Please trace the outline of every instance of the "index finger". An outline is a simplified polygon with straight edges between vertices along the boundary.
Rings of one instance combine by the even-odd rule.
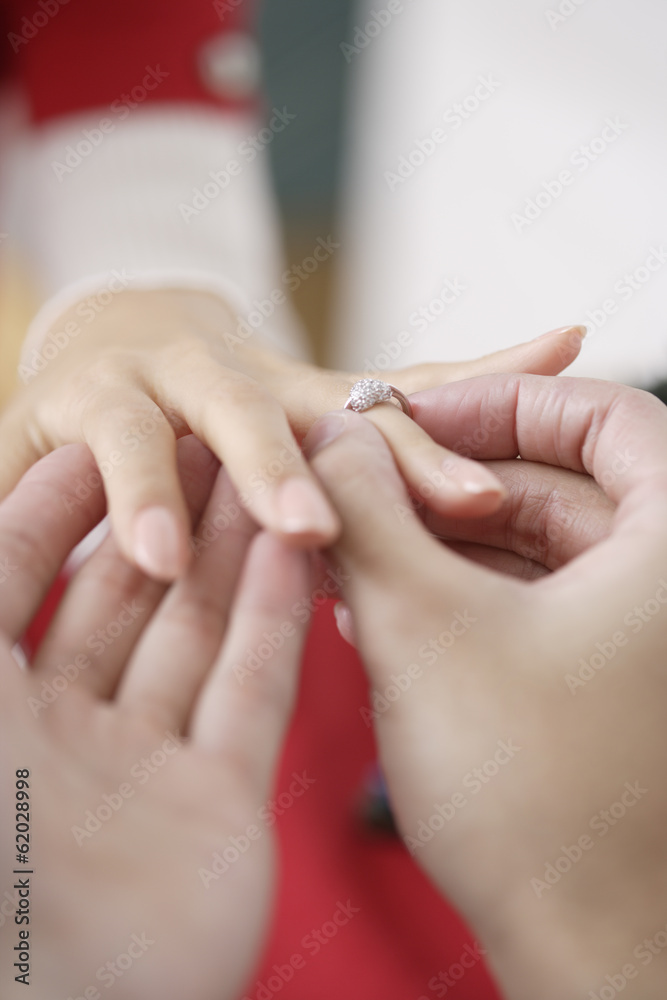
[[[667,491],[667,410],[661,402],[645,391],[599,380],[512,374],[483,376],[418,393],[411,398],[415,420],[438,442],[460,453],[479,460],[521,458],[592,475],[614,503],[622,504],[639,489]]]
[[[599,583],[600,560],[613,556],[617,568],[627,560],[664,567],[667,551],[667,409],[659,400],[644,391],[597,380],[546,377],[527,375],[486,376],[424,392],[412,397],[415,419],[432,435],[447,446],[479,459],[520,457],[591,475],[617,507],[611,538],[578,560],[577,573],[582,574],[584,559]]]
[[[80,480],[85,484],[97,471],[92,454],[85,445],[73,444],[56,450],[36,464],[24,477],[0,507],[0,628],[10,640],[15,641],[21,636],[45,597],[51,584],[72,550],[105,514],[104,490],[87,488],[76,494],[74,485]]]

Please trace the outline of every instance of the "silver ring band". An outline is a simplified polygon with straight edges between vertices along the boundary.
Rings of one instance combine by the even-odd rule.
[[[357,381],[351,388],[349,397],[345,404],[343,409],[351,409],[357,412],[363,412],[382,402],[395,398],[403,411],[411,419],[413,415],[411,404],[403,392],[395,386],[380,380],[367,378]]]

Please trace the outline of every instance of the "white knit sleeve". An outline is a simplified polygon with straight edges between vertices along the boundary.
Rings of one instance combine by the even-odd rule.
[[[24,133],[7,158],[6,213],[15,244],[28,264],[40,312],[31,325],[23,358],[35,347],[58,315],[120,274],[134,288],[172,287],[199,288],[220,294],[241,314],[268,300],[274,306],[259,326],[263,338],[291,354],[303,356],[305,339],[286,292],[280,235],[267,161],[272,129],[250,116],[173,105],[135,110],[125,121],[112,121],[101,111],[72,116]],[[270,122],[279,129],[282,120],[274,115]]]

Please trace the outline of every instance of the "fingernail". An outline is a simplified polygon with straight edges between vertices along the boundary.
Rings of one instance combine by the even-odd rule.
[[[351,610],[344,602],[340,601],[334,605],[334,613],[338,631],[342,638],[350,644],[355,646],[354,631]]]
[[[305,456],[310,459],[317,453],[341,435],[348,426],[348,419],[347,414],[340,412],[333,412],[325,415],[316,422],[307,434],[302,446]]]
[[[474,495],[493,494],[506,495],[506,490],[500,483],[492,483],[485,484],[471,479],[467,479],[460,485],[466,494]]]
[[[138,565],[150,576],[162,580],[174,580],[183,569],[184,557],[183,551],[184,545],[178,521],[171,511],[164,507],[154,506],[145,509],[138,514],[134,523],[134,554]]]
[[[314,483],[306,477],[291,477],[279,486],[276,495],[276,507],[279,530],[292,535],[314,536],[319,539],[323,537],[327,539],[336,534],[339,527],[337,519],[332,509]]]
[[[570,326],[565,326],[548,332],[534,339],[539,340],[556,335],[569,333],[578,336],[582,339],[587,335],[588,331],[587,327],[584,325],[574,325]]]
[[[500,481],[496,477],[481,466],[472,465],[464,470],[458,470],[454,476],[450,475],[448,482],[450,490],[459,492],[469,496],[481,496],[486,494],[500,496],[505,496],[507,491]],[[450,463],[446,461],[444,465],[446,472]]]

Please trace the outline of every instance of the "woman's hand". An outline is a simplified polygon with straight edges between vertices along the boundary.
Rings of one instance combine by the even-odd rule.
[[[268,533],[259,533],[241,508],[225,530],[219,519],[237,500],[229,480],[204,447],[191,436],[179,443],[180,469],[195,522],[198,556],[186,574],[168,590],[127,563],[110,536],[73,579],[34,664],[21,672],[10,652],[67,554],[103,513],[103,498],[97,490],[70,515],[62,501],[74,477],[84,479],[96,468],[87,447],[64,447],[38,464],[0,507],[0,549],[8,577],[0,606],[0,724],[3,734],[0,758],[0,993],[4,999],[102,998],[111,986],[116,1000],[158,997],[162,1000],[237,1000],[256,962],[271,901],[275,867],[270,796],[274,769],[295,695],[304,628],[289,610],[310,593],[308,557]],[[255,670],[247,667],[248,651],[264,647],[264,633],[279,632],[285,641]],[[19,878],[29,887],[29,923],[14,924]],[[18,864],[16,818],[30,826],[26,863]],[[14,978],[26,971],[14,964],[27,960],[29,989]]]
[[[342,589],[373,688],[369,709],[360,705],[361,720],[375,725],[393,806],[406,846],[469,921],[509,997],[518,1000],[600,996],[613,985],[628,998],[662,998],[667,972],[667,850],[664,834],[667,811],[664,764],[667,753],[665,657],[667,631],[667,409],[646,393],[602,382],[518,376],[474,379],[415,397],[415,417],[436,440],[451,448],[468,437],[477,458],[503,463],[521,454],[515,498],[525,498],[523,513],[476,522],[467,540],[483,547],[484,561],[515,574],[517,565],[499,565],[497,557],[521,548],[521,536],[550,542],[534,546],[529,583],[472,563],[433,538],[414,514],[391,455],[374,428],[355,414],[329,415],[312,429],[305,450],[343,520],[342,536],[332,553],[349,578]],[[594,477],[585,511],[559,497],[565,482],[553,469]],[[457,528],[428,516],[440,534],[462,534]],[[591,500],[600,513],[598,526],[590,515]]]
[[[85,442],[90,446],[102,474],[115,533],[124,555],[155,578],[172,581],[184,571],[189,557],[187,542],[188,515],[176,472],[176,438],[192,432],[224,463],[250,514],[260,524],[299,547],[332,542],[339,530],[338,519],[302,457],[299,442],[314,420],[329,409],[343,405],[353,382],[362,375],[325,371],[278,354],[239,334],[239,318],[214,294],[179,290],[119,292],[94,318],[82,325],[79,305],[60,318],[51,332],[59,334],[39,356],[39,370],[15,396],[0,424],[0,497],[5,495],[32,464],[53,449],[69,442]],[[368,416],[382,431],[410,488],[429,494],[429,505],[440,512],[472,516],[496,508],[503,491],[490,472],[440,446],[389,402],[375,407]],[[567,366],[578,353],[583,329],[574,327],[469,364],[427,365],[385,374],[407,393],[487,371],[527,371],[552,375]]]

